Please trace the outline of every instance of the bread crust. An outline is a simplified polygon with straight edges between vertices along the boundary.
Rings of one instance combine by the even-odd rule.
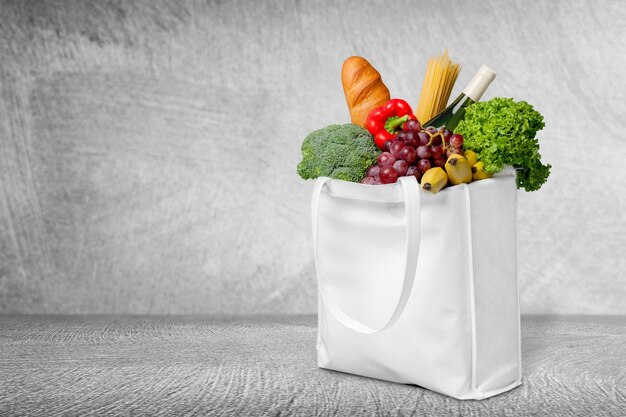
[[[359,56],[353,56],[346,59],[342,65],[341,78],[343,88],[352,123],[363,127],[369,113],[375,108],[384,104],[391,99],[388,89],[383,82],[380,73],[365,59]]]

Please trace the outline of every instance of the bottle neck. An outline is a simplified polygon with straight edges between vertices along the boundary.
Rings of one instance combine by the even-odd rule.
[[[470,97],[463,91],[448,107],[451,109],[452,113],[456,113],[459,109],[460,108],[465,106],[468,99],[468,97],[471,101],[471,97]]]
[[[483,65],[462,92],[471,99],[475,102],[479,101],[483,94],[495,77],[495,71],[484,65]]]

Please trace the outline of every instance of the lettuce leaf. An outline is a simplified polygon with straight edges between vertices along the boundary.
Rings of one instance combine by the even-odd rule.
[[[536,133],[544,127],[543,116],[525,101],[516,102],[510,98],[503,98],[497,97],[488,101],[475,103],[467,107],[464,118],[458,125],[454,132],[464,136],[464,148],[474,150],[484,164],[486,173],[494,173],[499,171],[506,165],[510,165],[517,169],[517,186],[528,191],[538,190],[546,181],[550,173],[551,165],[542,163]]]

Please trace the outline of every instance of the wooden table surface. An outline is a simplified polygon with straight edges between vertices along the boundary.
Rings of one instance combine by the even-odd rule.
[[[523,385],[507,393],[482,401],[460,401],[413,386],[397,384],[318,369],[315,354],[316,316],[256,316],[234,317],[174,316],[0,316],[0,415],[213,415],[236,416],[259,415],[491,415],[626,416],[626,316],[525,316],[522,320]]]

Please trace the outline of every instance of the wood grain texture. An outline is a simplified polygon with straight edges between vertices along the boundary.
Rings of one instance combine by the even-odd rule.
[[[168,317],[88,316],[0,316],[0,414],[4,416],[45,414],[50,415],[218,415],[231,416],[274,415],[343,415],[514,416],[623,416],[626,405],[626,317],[524,316],[522,321],[523,386],[484,401],[459,401],[416,387],[318,369],[315,356],[316,320],[314,316],[190,316]]]
[[[295,175],[301,139],[313,129],[350,120],[340,84],[341,62],[350,55],[363,55],[380,71],[393,96],[405,98],[415,106],[428,57],[448,47],[453,59],[464,64],[454,96],[483,62],[498,69],[498,77],[484,97],[507,96],[528,100],[545,115],[547,127],[541,135],[543,156],[554,166],[550,181],[541,192],[519,195],[519,247],[521,299],[523,312],[626,314],[626,257],[616,255],[626,242],[626,200],[625,79],[622,74],[626,57],[621,53],[626,27],[626,4],[617,0],[598,2],[560,0],[551,2],[484,1],[476,4],[451,1],[399,1],[392,9],[375,0],[335,2],[265,1],[159,1],[0,0],[0,312],[47,313],[314,313],[317,307],[309,223],[310,184]],[[590,125],[603,125],[597,146],[590,146]]]

